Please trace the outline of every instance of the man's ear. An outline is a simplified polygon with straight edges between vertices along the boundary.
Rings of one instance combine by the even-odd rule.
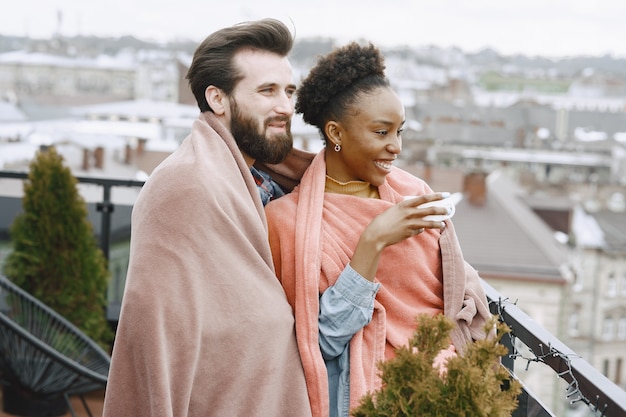
[[[222,90],[212,85],[211,85],[206,88],[205,93],[205,97],[209,106],[217,116],[224,115],[227,103],[226,96]]]
[[[341,134],[342,129],[340,125],[335,121],[328,121],[325,126],[325,134],[329,141],[334,145],[341,145],[342,133]]]

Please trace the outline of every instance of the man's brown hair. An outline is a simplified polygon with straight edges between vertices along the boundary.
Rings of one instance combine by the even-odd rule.
[[[288,55],[293,45],[293,37],[286,25],[277,20],[268,18],[256,21],[240,23],[217,31],[208,36],[198,47],[194,53],[193,59],[186,77],[189,81],[190,88],[195,97],[201,112],[212,111],[206,100],[205,95],[206,88],[212,85],[222,90],[229,96],[242,76],[233,63],[233,56],[242,49],[258,50],[271,52],[283,57]]]

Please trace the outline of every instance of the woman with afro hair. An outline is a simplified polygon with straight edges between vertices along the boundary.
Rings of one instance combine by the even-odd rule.
[[[296,316],[296,333],[314,416],[348,416],[350,409],[358,405],[362,396],[379,388],[381,383],[377,362],[392,358],[397,348],[408,343],[415,330],[417,314],[444,314],[456,323],[449,348],[440,353],[438,363],[444,371],[446,359],[462,351],[467,343],[484,337],[484,325],[490,316],[486,298],[477,272],[465,262],[451,220],[435,221],[424,219],[429,215],[446,215],[446,209],[441,207],[418,208],[420,204],[445,198],[445,193],[436,193],[422,180],[392,165],[402,148],[401,134],[405,120],[404,107],[385,75],[384,60],[376,46],[351,43],[320,58],[297,90],[296,110],[306,122],[318,127],[326,147],[317,154],[294,191],[266,205],[269,234],[276,272]]]

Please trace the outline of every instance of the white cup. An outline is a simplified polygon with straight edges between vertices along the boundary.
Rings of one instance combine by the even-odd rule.
[[[427,221],[443,221],[451,218],[455,213],[456,207],[456,203],[460,200],[456,196],[460,193],[456,193],[440,200],[424,203],[418,206],[418,208],[437,207],[443,207],[448,210],[448,214],[438,215],[426,215],[423,219]],[[404,199],[405,200],[416,198],[416,196],[405,196]]]

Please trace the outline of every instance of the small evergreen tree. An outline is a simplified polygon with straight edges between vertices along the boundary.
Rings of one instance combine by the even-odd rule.
[[[441,374],[433,365],[436,355],[449,344],[449,334],[454,325],[449,319],[442,315],[432,316],[424,314],[417,317],[417,330],[408,345],[397,350],[395,358],[379,363],[382,379],[382,386],[380,390],[365,395],[358,406],[352,412],[352,417],[450,417],[500,417],[511,416],[517,407],[521,386],[519,381],[512,379],[507,370],[499,364],[499,360],[508,350],[499,342],[503,335],[510,331],[506,324],[498,322],[495,317],[485,326],[486,338],[469,344],[463,354],[452,358],[447,361],[446,371]],[[496,333],[491,332],[495,327]]]
[[[63,159],[52,146],[37,153],[36,158],[31,162],[28,180],[24,182],[23,212],[16,217],[10,228],[11,241],[13,248],[7,257],[3,269],[4,274],[15,283],[62,315],[107,350],[113,338],[113,332],[107,323],[105,314],[106,292],[109,277],[105,258],[96,241],[88,215],[86,203],[77,190],[77,180],[63,163]]]

